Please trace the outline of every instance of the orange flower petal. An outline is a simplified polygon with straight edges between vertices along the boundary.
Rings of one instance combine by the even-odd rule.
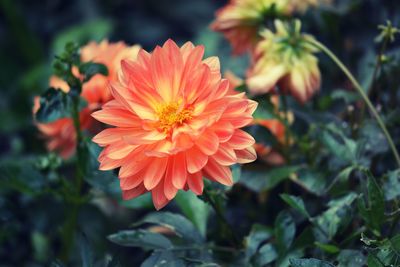
[[[198,173],[189,174],[187,178],[187,182],[189,189],[193,191],[196,195],[201,195],[203,191],[204,187],[204,184],[202,174],[201,172],[196,172]]]
[[[147,166],[146,170],[148,170],[143,174],[144,178],[144,185],[147,190],[151,190],[152,189],[156,186],[158,185],[165,173],[166,167],[167,167],[168,159],[166,158],[158,158],[151,160],[151,166]]]
[[[199,148],[195,147],[194,147],[187,151],[188,154],[186,158],[187,164],[187,169],[190,174],[192,174],[198,172],[206,165],[208,160],[208,156],[202,152]]]
[[[128,200],[139,196],[143,194],[147,191],[143,185],[141,185],[133,189],[127,190],[123,190],[122,195],[122,196],[124,200]]]
[[[230,186],[233,184],[232,175],[230,168],[225,166],[222,166],[216,162],[213,158],[210,157],[207,164],[204,169],[205,173],[208,178],[216,181],[220,183],[225,185]]]
[[[249,147],[249,144],[253,145],[255,142],[254,138],[246,132],[242,130],[238,129],[236,129],[233,135],[229,140],[229,144],[233,149],[240,150]]]

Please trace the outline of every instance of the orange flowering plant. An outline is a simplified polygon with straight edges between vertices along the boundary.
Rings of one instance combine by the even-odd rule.
[[[400,13],[396,5],[385,0],[354,1],[326,0],[122,1],[75,1],[45,3],[39,7],[25,2],[5,1],[0,8],[5,15],[0,24],[1,47],[11,56],[1,55],[6,67],[0,67],[0,85],[22,72],[16,83],[8,82],[4,88],[11,88],[0,99],[0,218],[0,266],[83,266],[87,267],[136,266],[228,266],[267,267],[397,266],[400,261],[400,189],[399,122],[398,117],[400,61],[397,38],[400,31],[390,20],[372,30],[371,26]],[[10,24],[10,29],[21,28],[10,36],[2,24]],[[59,29],[70,21],[78,22],[77,26]],[[53,59],[53,71],[41,51]],[[30,12],[19,12],[19,5]]]
[[[108,82],[117,80],[117,76],[121,60],[127,57],[135,58],[139,50],[139,46],[128,47],[123,42],[115,43],[110,43],[105,40],[100,43],[92,42],[81,48],[80,59],[83,63],[94,62],[103,64],[107,69],[107,74],[94,74],[90,79],[86,78],[88,81],[82,85],[81,96],[87,103],[86,107],[80,111],[79,119],[81,130],[89,130],[92,134],[99,131],[101,125],[98,124],[91,118],[90,114],[112,98],[111,94],[107,88]],[[48,123],[37,123],[38,128],[47,140],[47,148],[51,151],[56,151],[64,158],[68,158],[72,156],[76,148],[76,133],[72,118],[64,117]],[[68,93],[71,89],[67,82],[56,76],[52,76],[48,85],[52,88],[59,89],[64,93]],[[40,98],[36,96],[33,111],[35,115],[40,108]],[[72,70],[74,77],[83,78],[78,68],[75,65]],[[83,69],[91,68],[94,66],[88,66]]]

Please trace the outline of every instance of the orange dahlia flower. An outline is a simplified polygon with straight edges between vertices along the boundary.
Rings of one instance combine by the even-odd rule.
[[[269,30],[264,30],[263,35],[264,39],[258,44],[254,54],[254,62],[247,74],[247,85],[250,91],[254,94],[262,94],[274,91],[277,84],[281,91],[292,94],[299,102],[304,103],[310,98],[319,90],[321,77],[318,65],[318,58],[313,54],[319,51],[307,41],[314,38],[309,35],[301,34],[300,31],[301,26],[300,21],[296,20],[293,28],[277,19],[275,22],[276,34]]]
[[[108,170],[120,167],[119,172],[120,183],[124,199],[134,198],[150,190],[155,208],[160,209],[173,199],[180,189],[188,189],[197,194],[203,194],[203,176],[211,180],[227,185],[232,185],[232,175],[229,166],[238,163],[246,163],[256,160],[256,155],[253,148],[254,138],[240,129],[253,121],[252,114],[257,106],[256,102],[243,98],[243,94],[228,95],[229,82],[221,77],[219,61],[217,57],[203,58],[204,46],[195,46],[189,42],[180,47],[169,39],[162,47],[157,46],[153,52],[149,53],[141,49],[136,60],[134,58],[123,60],[119,81],[109,83],[111,91],[115,99],[104,105],[101,110],[92,114],[97,120],[116,127],[103,130],[92,140],[105,148],[99,156],[100,170]]]
[[[81,48],[81,62],[87,62],[91,61],[104,64],[108,69],[109,74],[107,77],[99,74],[95,75],[87,82],[83,84],[81,96],[87,101],[88,106],[80,111],[80,122],[82,130],[87,130],[93,134],[98,133],[101,128],[99,124],[90,115],[93,111],[99,108],[104,103],[108,101],[112,98],[107,86],[109,81],[113,81],[117,80],[117,75],[121,60],[128,57],[132,58],[136,57],[140,47],[137,45],[129,47],[122,42],[114,43],[109,43],[107,40],[100,43],[92,42]],[[36,125],[47,141],[47,149],[50,151],[56,151],[62,157],[67,159],[75,153],[76,143],[76,134],[72,118],[62,118],[56,121],[48,123],[40,123],[36,122]],[[50,78],[49,86],[63,91],[67,93],[70,89],[67,83],[58,77],[54,76]],[[34,99],[34,106],[33,113],[36,114],[40,107],[39,96]],[[73,68],[74,75],[79,76],[78,68]]]

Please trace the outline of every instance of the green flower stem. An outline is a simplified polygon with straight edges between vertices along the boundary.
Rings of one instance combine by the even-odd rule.
[[[387,140],[395,158],[397,163],[400,168],[400,157],[392,138],[379,114],[369,99],[362,87],[354,77],[345,65],[336,57],[334,53],[321,43],[315,40],[308,40],[308,42],[316,47],[322,51],[334,61],[341,70],[342,70],[352,83],[365,102],[378,123],[384,134]]]
[[[80,195],[81,191],[81,189],[84,177],[84,173],[81,165],[83,160],[83,153],[82,148],[83,142],[83,138],[81,130],[80,120],[79,109],[80,104],[80,100],[79,96],[75,96],[74,99],[72,115],[77,138],[76,147],[77,154],[76,169],[76,177],[75,184],[77,191],[78,195]]]
[[[231,238],[233,243],[237,248],[241,248],[242,246],[241,242],[237,236],[236,236],[235,232],[230,224],[225,217],[221,208],[221,206],[216,203],[209,193],[207,188],[204,188],[203,193],[204,198],[210,205],[214,210],[217,216],[219,221],[223,227],[229,231],[230,238]]]
[[[83,153],[82,149],[83,139],[81,129],[79,112],[80,100],[78,95],[73,98],[73,104],[72,117],[77,138],[76,143],[76,152],[77,156],[76,165],[75,183],[74,187],[75,191],[75,195],[71,204],[68,217],[64,227],[62,235],[63,239],[63,245],[60,257],[64,262],[67,262],[73,246],[75,238],[75,233],[77,226],[78,216],[81,203],[81,194],[84,176],[84,173],[81,165],[83,161]]]

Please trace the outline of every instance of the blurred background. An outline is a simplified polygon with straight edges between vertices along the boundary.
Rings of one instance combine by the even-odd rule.
[[[32,122],[32,111],[33,97],[45,91],[52,71],[52,59],[63,50],[65,43],[72,41],[84,44],[90,40],[99,41],[106,38],[112,41],[124,41],[129,44],[140,44],[148,51],[170,38],[181,44],[189,40],[197,44],[205,44],[207,55],[217,55],[221,58],[223,70],[230,70],[243,78],[249,60],[247,56],[232,58],[230,46],[221,35],[210,31],[208,27],[214,16],[215,11],[227,2],[219,0],[73,0],[0,0],[0,162],[4,164],[12,162],[12,174],[29,183],[23,184],[17,178],[12,184],[4,172],[0,172],[0,266],[44,266],[56,258],[59,230],[64,218],[63,203],[47,195],[35,195],[41,190],[40,175],[33,169],[18,167],[25,162],[40,162],[40,156],[46,153],[44,144]],[[400,21],[400,6],[398,0],[337,0],[333,6],[320,10],[311,10],[302,18],[304,30],[313,34],[330,48],[354,70],[363,83],[368,82],[375,59],[374,54],[377,48],[373,40],[379,33],[376,26],[390,19],[396,26]],[[139,249],[117,248],[106,240],[105,236],[128,226],[135,219],[145,212],[141,209],[120,210],[120,206],[107,203],[85,206],[81,220],[88,236],[98,252],[120,255],[121,262],[130,263],[122,266],[137,266],[147,255]],[[230,200],[230,211],[239,232],[247,233],[253,219],[268,223],[280,207],[260,215],[256,209],[245,206],[257,202],[257,197],[251,194],[243,195],[237,187],[232,193],[243,197]],[[339,107],[332,104],[331,94],[333,89],[350,87],[342,75],[327,59],[321,58],[323,85],[320,96],[310,104],[320,110],[334,109]],[[378,100],[381,110],[395,110],[400,90],[400,66],[387,75],[393,79],[396,87],[386,94],[380,95]],[[111,214],[125,213],[115,220],[100,209],[105,205]],[[388,49],[396,55],[398,43],[392,43]],[[400,136],[399,132],[392,135]]]

